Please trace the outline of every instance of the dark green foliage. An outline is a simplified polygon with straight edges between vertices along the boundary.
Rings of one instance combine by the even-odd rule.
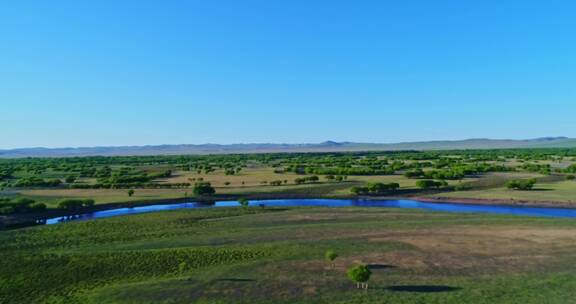
[[[433,167],[437,169],[425,171],[419,168],[410,170],[404,173],[404,176],[408,178],[418,178],[444,180],[459,180],[465,177],[488,172],[505,172],[510,171],[513,169],[499,165],[480,163],[482,164],[462,164],[457,161],[451,162],[444,160],[440,163],[436,163]]]
[[[420,180],[416,182],[416,186],[422,189],[428,189],[439,188],[448,186],[448,183],[445,181],[424,180],[423,180]]]
[[[525,163],[520,167],[523,169],[529,172],[534,172],[542,174],[547,175],[551,174],[551,166],[548,164],[539,164],[529,163]]]
[[[363,284],[361,285],[357,285],[358,289],[361,286],[364,288],[367,288],[366,282],[368,282],[370,278],[372,273],[368,266],[366,265],[357,265],[348,269],[346,273],[348,278],[352,281],[357,284]]]
[[[413,169],[415,170],[411,170],[404,173],[404,176],[408,178],[420,178],[424,176],[424,171],[421,169]]]
[[[99,183],[93,184],[74,184],[70,186],[70,188],[77,189],[125,189],[134,187],[137,188],[162,189],[170,189],[187,188],[192,184],[188,183],[157,183],[151,182],[149,183],[139,183],[117,184],[103,184]]]
[[[295,184],[303,184],[307,181],[303,178],[297,178],[294,180]]]
[[[32,303],[40,299],[41,295],[62,294],[71,291],[74,286],[86,288],[94,287],[117,281],[136,280],[140,278],[153,277],[172,276],[183,272],[189,269],[196,269],[205,267],[261,258],[266,256],[265,252],[257,250],[237,249],[174,249],[107,252],[88,254],[70,254],[62,255],[46,254],[26,255],[6,253],[2,255],[0,279],[15,277],[27,273],[27,280],[4,280],[0,290],[0,294],[20,301]],[[0,302],[5,303],[1,297]]]
[[[121,218],[112,218],[101,221],[69,223],[64,225],[37,227],[28,229],[0,232],[0,303],[42,303],[52,296],[60,300],[55,303],[79,303],[68,297],[72,294],[118,282],[138,282],[146,279],[175,277],[185,272],[211,267],[267,258],[275,252],[265,247],[245,248],[241,246],[236,247],[172,248],[140,249],[130,250],[114,248],[118,245],[132,244],[142,241],[168,240],[185,235],[188,239],[212,232],[212,228],[206,224],[205,220],[268,212],[274,212],[274,210],[244,208],[218,208],[220,209],[185,211],[139,215],[137,219]]]
[[[167,183],[159,180],[172,176],[173,170],[179,170],[208,173],[220,170],[229,175],[237,174],[250,163],[273,167],[275,172],[291,172],[299,174],[326,175],[326,180],[344,181],[346,175],[382,175],[403,172],[407,177],[436,180],[456,180],[488,172],[504,172],[518,170],[548,174],[554,170],[550,165],[537,163],[541,161],[556,161],[560,158],[576,157],[576,149],[510,149],[508,150],[465,150],[443,151],[346,152],[340,153],[297,153],[218,155],[197,156],[193,155],[177,156],[139,156],[47,158],[0,159],[0,175],[1,187],[58,187],[65,180],[68,187],[82,189],[178,188],[189,188],[191,183]],[[576,164],[572,164],[565,169],[554,169],[566,173],[576,173]],[[523,164],[518,166],[507,165],[502,161],[513,159]],[[77,178],[96,178],[96,182],[77,182]],[[317,181],[297,179],[296,183],[312,183]]]
[[[365,175],[390,175],[395,173],[395,170],[391,168],[385,168],[387,167],[379,168],[357,167],[351,168],[306,168],[303,173],[310,174],[333,175],[356,175],[360,176]]]
[[[330,263],[332,269],[333,267],[334,269],[335,265],[334,261],[335,261],[337,257],[338,259],[338,255],[335,251],[331,250],[329,250],[325,252],[325,260]]]
[[[0,199],[0,214],[6,215],[10,214],[35,212],[42,211],[46,209],[46,205],[43,203],[38,203],[34,200],[27,198],[6,199]]]
[[[194,194],[200,196],[207,195],[211,195],[215,193],[216,192],[209,182],[198,182],[194,184],[193,192]]]
[[[16,187],[54,187],[58,186],[62,184],[61,180],[57,179],[53,179],[47,180],[33,176],[32,177],[28,177],[20,179],[13,185]]]
[[[573,164],[569,166],[564,170],[564,172],[569,173],[576,173],[576,164]]]
[[[317,176],[308,176],[310,177],[297,178],[294,180],[295,184],[296,184],[315,183],[319,181],[319,177]]]
[[[150,183],[152,180],[160,178],[169,178],[172,174],[172,170],[167,170],[162,172],[148,173],[142,171],[134,170],[128,168],[124,168],[117,171],[112,172],[109,176],[104,176],[98,179],[98,183],[104,185],[111,185],[112,188],[126,187],[128,185],[138,186],[142,186],[143,184]]]
[[[315,183],[319,181],[319,177],[315,175],[311,176],[310,176],[306,178],[308,182]]]
[[[379,194],[388,192],[393,191],[395,191],[401,187],[398,183],[383,183],[377,182],[375,183],[369,183],[367,186],[369,192],[375,194]]]
[[[270,181],[269,184],[273,186],[279,186],[283,184],[283,181],[281,180],[273,180],[275,181]]]
[[[534,179],[531,179],[527,180],[514,180],[508,181],[505,186],[509,189],[518,190],[524,190],[522,191],[532,190],[535,184],[536,184],[536,180]]]
[[[12,172],[13,174],[14,170],[13,168],[0,168],[0,181],[5,180],[3,179],[8,179],[12,177]]]
[[[576,179],[576,176],[574,175],[567,175],[566,177],[566,181],[567,180],[571,181]]]
[[[58,208],[63,209],[75,209],[83,207],[89,207],[94,205],[95,201],[91,199],[65,199],[67,200],[63,200],[58,203]]]
[[[375,183],[369,183],[365,186],[356,186],[351,188],[351,193],[358,195],[369,195],[367,194],[375,195],[386,194],[398,190],[401,186],[397,183],[383,183],[377,182]]]

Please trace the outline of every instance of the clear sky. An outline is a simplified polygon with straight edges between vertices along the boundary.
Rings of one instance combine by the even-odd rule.
[[[487,137],[494,138],[529,138],[545,136],[576,136],[576,1],[428,1],[340,1],[330,0],[250,1],[103,0],[93,1],[45,1],[7,0],[0,2],[0,148],[203,143],[285,142],[289,143],[318,142],[326,140],[370,142],[386,142]]]

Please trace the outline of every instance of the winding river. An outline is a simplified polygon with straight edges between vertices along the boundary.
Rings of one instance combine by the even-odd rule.
[[[326,199],[281,199],[277,200],[257,200],[249,202],[250,206],[291,207],[378,207],[401,208],[424,209],[430,211],[469,213],[484,213],[542,217],[576,218],[576,209],[513,206],[445,203],[437,203],[412,200],[348,200]],[[218,201],[210,204],[193,202],[151,205],[128,208],[119,208],[69,216],[51,218],[44,221],[39,221],[38,224],[54,224],[71,221],[96,219],[117,216],[152,212],[169,210],[203,208],[234,207],[240,204],[235,201]]]

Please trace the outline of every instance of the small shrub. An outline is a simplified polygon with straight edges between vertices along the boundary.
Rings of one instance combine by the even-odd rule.
[[[428,189],[444,187],[448,186],[448,184],[446,181],[440,180],[442,181],[426,180],[420,180],[416,182],[416,186],[422,189]]]
[[[335,267],[335,263],[334,262],[338,256],[338,255],[335,251],[331,250],[327,250],[329,251],[326,251],[325,256],[326,261],[330,263],[331,264],[331,268],[333,268]]]
[[[92,199],[83,199],[85,200],[79,199],[67,199],[59,202],[58,207],[58,208],[63,209],[75,209],[83,207],[90,207],[94,205],[95,201]]]
[[[534,179],[530,179],[528,180],[511,180],[506,183],[506,187],[509,189],[516,190],[520,190],[525,191],[532,190],[535,184],[536,184],[536,180]]]

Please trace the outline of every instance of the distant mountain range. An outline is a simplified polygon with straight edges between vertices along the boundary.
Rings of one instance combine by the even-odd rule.
[[[27,148],[0,150],[0,158],[45,157],[103,156],[154,155],[176,155],[193,154],[197,155],[214,154],[255,153],[296,152],[334,152],[357,151],[388,151],[411,150],[439,150],[462,149],[499,149],[522,148],[576,148],[576,139],[564,137],[547,137],[542,138],[523,140],[481,139],[474,139],[447,141],[408,142],[387,144],[375,143],[336,142],[330,141],[314,144],[273,144],[269,143],[257,144],[206,144],[194,145],[190,144],[170,145],[132,146],[108,147],[51,148]]]

